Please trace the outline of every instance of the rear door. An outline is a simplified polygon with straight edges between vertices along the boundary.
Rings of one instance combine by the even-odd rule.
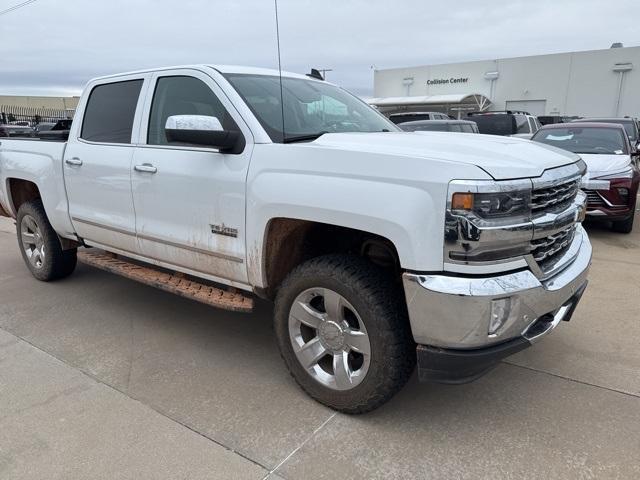
[[[140,136],[140,143],[136,150],[132,167],[133,200],[136,213],[136,230],[140,252],[143,256],[162,262],[168,266],[190,270],[229,282],[238,282],[239,286],[247,281],[245,238],[245,193],[246,179],[253,143],[251,132],[217,83],[208,75],[198,70],[183,69],[157,73],[149,90]],[[168,143],[164,130],[167,118],[173,115],[197,115],[216,116],[225,130],[239,130],[245,138],[245,149],[239,154],[221,153],[217,149]]]
[[[134,148],[131,138],[136,138],[143,101],[143,91],[147,77],[140,75],[123,77],[106,83],[99,83],[89,86],[90,91],[79,108],[79,116],[82,120],[81,125],[74,125],[65,154],[64,170],[71,220],[78,235],[90,243],[136,253],[137,248],[135,233],[135,217],[131,193],[131,165]]]

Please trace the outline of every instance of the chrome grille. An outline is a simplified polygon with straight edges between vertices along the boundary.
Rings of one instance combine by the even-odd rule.
[[[543,263],[552,259],[557,255],[562,253],[565,249],[569,247],[573,239],[575,232],[575,226],[573,225],[552,235],[531,241],[532,255],[536,262]]]
[[[567,206],[573,201],[576,196],[579,189],[580,179],[567,181],[559,185],[545,188],[535,189],[532,191],[531,204],[532,211],[534,215],[544,213],[548,211],[554,211]]]
[[[587,203],[588,207],[605,206],[605,203],[601,196],[594,190],[585,189],[584,192],[586,193],[587,197]]]

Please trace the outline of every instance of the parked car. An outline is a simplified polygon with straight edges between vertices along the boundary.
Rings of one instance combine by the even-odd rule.
[[[0,205],[15,219],[22,258],[34,277],[45,282],[71,275],[78,260],[211,305],[242,312],[251,311],[255,295],[275,302],[273,330],[284,360],[295,379],[309,395],[332,408],[351,414],[372,410],[391,398],[408,380],[417,361],[420,379],[458,384],[478,378],[505,357],[531,345],[570,318],[586,286],[592,248],[582,225],[586,197],[578,188],[587,165],[575,154],[516,139],[496,140],[479,135],[410,135],[342,88],[307,76],[249,67],[193,66],[140,71],[91,80],[82,94],[67,142],[4,139],[0,148]],[[57,286],[61,295],[74,284],[64,283]],[[80,245],[96,248],[78,252]]]
[[[32,137],[36,135],[33,128],[26,126],[10,124],[0,124],[0,137]]]
[[[619,124],[624,127],[633,148],[637,150],[640,145],[640,135],[636,119],[629,117],[613,117],[609,118],[584,118],[572,120],[572,122],[586,122],[609,123]]]
[[[34,129],[36,133],[37,133],[50,130],[55,126],[57,122],[42,122],[35,125]]]
[[[636,207],[636,197],[640,180],[640,173],[638,169],[638,152],[633,149],[627,132],[621,124],[582,122],[581,123],[558,124],[544,126],[533,136],[532,140],[579,154],[587,165],[587,175],[584,182],[584,190],[588,198],[587,215],[597,219],[612,220],[613,230],[622,233],[631,233],[633,226]]]
[[[412,121],[429,120],[449,120],[450,118],[448,115],[440,112],[403,112],[389,115],[389,120],[396,124],[408,122]]]
[[[575,119],[577,119],[580,117],[571,116],[547,115],[539,116],[536,118],[541,125],[542,126],[550,124],[563,123],[567,123]]]
[[[47,123],[48,124],[39,124],[45,126],[41,129],[36,129],[36,136],[41,139],[62,140],[67,140],[72,122],[72,119],[64,119],[56,122],[51,125]]]
[[[477,125],[475,122],[462,120],[422,120],[418,121],[414,121],[397,124],[402,130],[410,132],[419,131],[434,131],[451,132],[474,133],[479,133]]]
[[[513,111],[493,111],[491,112],[472,112],[468,114],[468,119],[476,122],[480,133],[487,134],[519,137],[528,138],[538,130],[541,126],[535,116],[531,115],[527,112]]]

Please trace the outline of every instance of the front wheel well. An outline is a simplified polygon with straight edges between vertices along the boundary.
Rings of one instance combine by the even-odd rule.
[[[307,260],[327,254],[346,253],[360,256],[383,269],[397,281],[401,281],[401,267],[398,253],[394,244],[388,239],[382,236],[361,230],[318,222],[285,218],[276,218],[269,223],[264,245],[264,262],[266,286],[264,296],[274,298],[277,290],[288,274],[296,267]]]

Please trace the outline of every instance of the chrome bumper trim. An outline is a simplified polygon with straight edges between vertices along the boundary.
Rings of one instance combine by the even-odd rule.
[[[480,348],[500,343],[520,336],[539,318],[548,314],[561,316],[561,308],[586,282],[592,254],[592,247],[582,226],[578,225],[572,248],[574,257],[559,273],[545,280],[541,280],[528,269],[492,277],[470,277],[405,273],[403,279],[412,332],[416,343],[454,349],[465,349]],[[502,327],[493,336],[488,334],[492,300],[511,297],[511,310]]]

